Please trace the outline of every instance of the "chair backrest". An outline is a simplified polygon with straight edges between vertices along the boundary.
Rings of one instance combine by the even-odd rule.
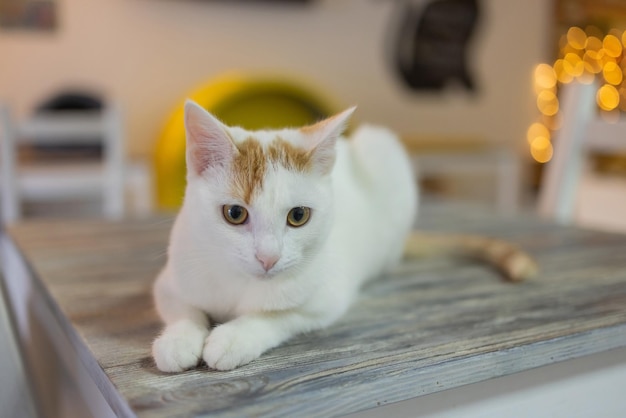
[[[21,170],[20,170],[17,150],[20,145],[29,144],[36,145],[101,144],[103,152],[102,161],[102,180],[103,214],[109,218],[118,218],[122,216],[124,208],[124,191],[123,134],[121,110],[115,105],[109,105],[97,112],[74,112],[68,111],[52,113],[38,113],[22,121],[18,121],[12,116],[8,106],[0,104],[0,167],[2,199],[2,220],[6,223],[13,222],[21,217],[21,198],[23,191],[20,185]],[[68,188],[77,183],[75,179],[68,179]]]
[[[570,223],[575,221],[575,207],[577,191],[581,183],[581,177],[584,171],[587,155],[593,152],[614,153],[626,151],[626,122],[621,121],[613,123],[608,122],[597,116],[596,95],[598,85],[590,84],[571,83],[563,87],[561,104],[562,124],[554,139],[554,152],[553,157],[544,171],[544,175],[538,201],[538,210],[541,215],[552,218],[562,223]]]

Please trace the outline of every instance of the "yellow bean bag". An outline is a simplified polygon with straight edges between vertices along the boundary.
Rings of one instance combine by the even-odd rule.
[[[310,124],[335,113],[338,109],[332,100],[300,81],[272,76],[248,76],[241,74],[230,74],[214,80],[196,90],[187,96],[215,115],[227,125],[238,126],[250,129],[277,128]],[[157,143],[154,162],[157,205],[162,209],[175,210],[181,205],[185,187],[185,150],[184,99],[171,115]]]

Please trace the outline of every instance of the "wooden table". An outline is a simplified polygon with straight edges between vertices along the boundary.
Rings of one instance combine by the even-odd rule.
[[[487,234],[515,241],[536,257],[542,272],[534,281],[518,284],[503,283],[495,271],[473,261],[439,258],[406,263],[391,275],[369,284],[346,316],[329,329],[297,337],[250,364],[230,372],[215,372],[204,367],[180,374],[163,374],[157,370],[150,356],[150,345],[161,328],[150,298],[151,283],[163,263],[170,220],[33,222],[14,226],[2,240],[3,266],[21,339],[27,338],[36,322],[47,333],[55,349],[94,415],[169,417],[209,414],[216,416],[324,417],[359,411],[565,360],[626,346],[626,236],[559,226],[527,216],[506,219],[473,209],[437,205],[425,207],[419,222],[423,229]],[[24,269],[24,259],[32,269]]]

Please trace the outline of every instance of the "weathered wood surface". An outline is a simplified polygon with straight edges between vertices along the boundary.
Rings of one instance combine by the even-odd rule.
[[[15,226],[10,233],[61,311],[70,321],[79,337],[77,343],[98,361],[92,371],[97,382],[104,373],[118,391],[105,394],[116,410],[125,410],[114,403],[126,403],[141,417],[216,416],[331,416],[353,412],[612,348],[626,346],[626,236],[562,227],[524,216],[508,220],[476,211],[461,211],[441,206],[426,208],[419,221],[423,229],[474,232],[509,239],[521,245],[536,257],[542,271],[535,280],[520,284],[503,283],[496,272],[469,260],[432,259],[403,265],[397,271],[366,286],[359,300],[340,322],[326,330],[297,337],[249,365],[231,372],[215,372],[204,367],[181,374],[160,374],[150,357],[150,344],[161,328],[150,298],[151,283],[163,263],[170,221],[156,221],[31,223]],[[100,385],[106,392],[112,385]]]

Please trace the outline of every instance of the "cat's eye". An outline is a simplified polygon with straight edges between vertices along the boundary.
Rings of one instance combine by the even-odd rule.
[[[227,222],[233,225],[240,225],[246,222],[248,215],[248,211],[244,207],[237,205],[223,205],[223,215]]]
[[[290,210],[287,216],[287,221],[288,225],[294,227],[298,227],[302,226],[307,223],[310,218],[311,213],[311,209],[307,207],[295,207]]]

